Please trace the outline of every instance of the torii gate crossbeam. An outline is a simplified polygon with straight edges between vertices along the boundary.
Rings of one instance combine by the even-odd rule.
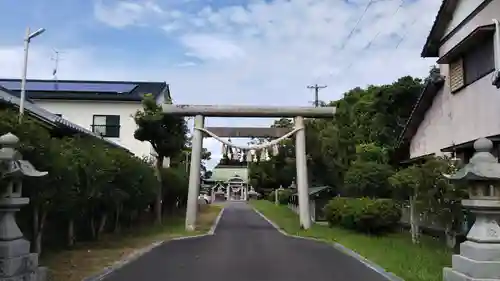
[[[190,168],[188,198],[186,216],[186,230],[195,230],[197,211],[197,201],[200,183],[200,176],[201,156],[203,140],[204,120],[205,117],[259,117],[263,118],[282,117],[293,117],[294,119],[296,133],[296,142],[295,146],[296,152],[297,185],[299,201],[299,214],[301,227],[305,229],[310,228],[311,222],[309,211],[309,203],[308,186],[304,118],[331,118],[335,113],[336,107],[289,107],[267,106],[237,106],[215,105],[181,105],[163,104],[163,110],[164,114],[183,116],[194,116],[194,129],[192,137],[192,148]]]

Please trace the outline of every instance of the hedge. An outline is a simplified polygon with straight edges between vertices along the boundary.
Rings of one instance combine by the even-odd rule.
[[[284,190],[280,190],[278,193],[278,198],[279,204],[284,205],[288,204],[289,200],[293,193],[292,191],[285,189]],[[272,202],[275,202],[275,194],[276,190],[275,190],[268,194],[268,200]]]
[[[341,226],[345,228],[365,233],[373,234],[377,234],[393,230],[398,225],[401,215],[401,211],[396,202],[390,199],[351,198],[337,197],[330,200],[324,209],[325,216],[330,226]]]
[[[98,239],[105,232],[118,231],[122,228],[132,226],[148,217],[149,207],[154,200],[158,184],[154,171],[150,164],[122,149],[111,147],[101,140],[87,136],[68,136],[25,116],[22,123],[18,122],[17,112],[6,109],[0,109],[0,134],[11,132],[20,138],[19,150],[25,159],[30,161],[39,171],[48,171],[48,176],[41,178],[26,178],[23,182],[23,194],[30,199],[30,204],[22,209],[18,217],[18,223],[26,236],[32,241],[32,251],[41,253],[42,244],[51,248],[65,246],[73,246],[75,242]],[[176,190],[188,187],[184,176],[177,177],[173,175],[177,171],[165,171],[169,174],[163,184],[176,186]],[[181,192],[176,191],[176,201],[183,196]],[[170,196],[175,191],[169,191],[166,195]]]

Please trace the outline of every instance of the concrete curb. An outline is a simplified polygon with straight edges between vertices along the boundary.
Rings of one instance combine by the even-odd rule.
[[[372,270],[376,272],[385,278],[390,281],[405,281],[403,279],[390,272],[385,271],[385,269],[374,263],[362,256],[350,249],[336,242],[332,242],[321,239],[310,237],[306,237],[289,234],[282,229],[275,223],[269,219],[263,214],[259,211],[254,208],[252,209],[258,214],[276,229],[282,234],[289,237],[320,242],[325,243],[331,245],[336,249],[356,259]]]
[[[215,231],[222,217],[223,213],[225,209],[223,206],[217,217],[208,233],[210,235],[214,235],[215,233]]]
[[[99,273],[95,275],[82,279],[82,281],[101,281],[109,275],[115,271],[136,260],[142,256],[150,252],[154,249],[168,242],[173,241],[191,239],[214,235],[223,213],[225,209],[222,208],[213,224],[208,232],[205,234],[178,237],[163,241],[157,241],[141,249],[137,250],[133,252],[123,259],[114,263],[110,266],[105,268]]]

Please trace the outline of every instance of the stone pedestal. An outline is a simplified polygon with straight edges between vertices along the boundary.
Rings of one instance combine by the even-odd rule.
[[[1,177],[7,180],[6,186],[1,187],[3,193],[0,197],[0,281],[42,281],[46,280],[46,268],[38,267],[38,254],[30,253],[30,242],[24,239],[23,235],[16,222],[15,217],[15,213],[23,206],[29,204],[29,198],[25,198],[21,197],[22,189],[22,183],[21,178],[24,176],[43,176],[47,174],[46,172],[38,172],[29,162],[22,160],[21,155],[14,148],[20,140],[10,133],[0,137],[0,143],[3,147],[0,151],[0,160],[6,169],[1,171]]]
[[[452,255],[452,268],[444,268],[443,273],[445,281],[500,281],[500,228],[496,220],[486,219],[484,216],[477,219],[467,238],[468,240],[460,245],[460,255]]]
[[[500,218],[500,165],[495,157],[489,152],[492,148],[492,142],[486,139],[479,139],[473,144],[476,152],[467,165],[455,174],[447,177],[452,180],[459,181],[464,181],[468,183],[469,193],[469,200],[462,200],[462,205],[476,215],[476,220],[467,236],[467,241],[460,245],[460,255],[452,255],[452,268],[443,268],[443,279],[446,281],[500,281],[500,228],[499,224]]]

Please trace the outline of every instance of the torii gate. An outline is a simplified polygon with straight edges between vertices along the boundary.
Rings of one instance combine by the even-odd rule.
[[[203,133],[215,138],[228,146],[238,148],[245,150],[257,150],[269,147],[295,134],[296,140],[295,146],[296,154],[297,185],[299,201],[299,212],[300,224],[303,229],[309,229],[311,225],[311,220],[309,212],[308,179],[306,155],[306,150],[304,118],[326,118],[333,117],[336,107],[289,107],[267,106],[235,106],[213,105],[180,105],[162,104],[164,114],[183,116],[194,116],[194,129],[192,139],[192,148],[190,168],[188,197],[185,226],[187,231],[194,231],[196,225],[200,179],[201,156],[203,141]],[[279,138],[264,144],[248,146],[243,146],[237,145],[222,139],[211,131],[207,130],[204,125],[204,121],[205,117],[242,117],[253,118],[257,117],[264,118],[294,118],[294,129]],[[255,130],[258,128],[251,128]]]

